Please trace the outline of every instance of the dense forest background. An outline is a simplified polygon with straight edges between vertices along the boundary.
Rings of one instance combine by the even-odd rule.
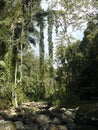
[[[16,107],[23,102],[36,101],[46,101],[51,104],[58,105],[68,105],[90,102],[96,102],[98,99],[98,36],[98,16],[97,12],[98,6],[98,1],[96,0],[91,1],[91,0],[86,1],[76,0],[71,1],[65,0],[58,1],[54,2],[45,10],[41,7],[41,0],[0,0],[0,103],[2,108],[12,106],[12,105]],[[73,35],[68,35],[67,31],[69,26],[72,26],[73,30],[83,30],[84,23],[88,26],[84,31],[84,37],[82,41],[77,41],[71,36]],[[48,45],[48,55],[49,56],[45,57],[45,45],[44,38],[46,37],[44,33],[44,29],[48,25],[47,33],[48,37],[47,39]],[[56,45],[55,52],[54,53],[53,32],[54,27],[55,29],[55,33],[58,37]],[[37,43],[39,47],[39,56],[37,57],[35,56],[34,51],[31,46],[36,46]],[[55,8],[58,4],[59,3],[60,8],[59,10]]]

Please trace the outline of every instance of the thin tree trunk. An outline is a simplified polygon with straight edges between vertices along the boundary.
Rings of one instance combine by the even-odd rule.
[[[15,72],[15,76],[14,87],[12,89],[12,103],[15,108],[18,107],[17,99],[17,95],[16,91],[17,87],[17,62],[16,60]]]
[[[23,50],[23,45],[21,43],[21,64],[20,77],[20,78],[21,83],[23,78],[22,69],[23,59],[23,55],[22,48]]]
[[[17,60],[14,62],[16,62],[15,65],[15,74],[13,75],[14,77],[14,85],[12,87],[12,103],[13,107],[18,107],[17,98],[16,90],[17,86]],[[12,33],[13,31],[12,36],[10,39],[10,42],[13,43],[14,42],[13,38],[14,40],[14,31],[15,27],[14,26],[12,22]]]

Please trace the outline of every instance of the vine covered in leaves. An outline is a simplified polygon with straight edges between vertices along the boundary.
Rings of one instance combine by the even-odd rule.
[[[44,13],[42,9],[41,11],[36,14],[36,18],[38,23],[38,25],[40,29],[40,35],[39,48],[40,62],[40,71],[41,77],[44,73],[44,66],[43,68],[44,60],[44,51],[45,53],[44,48]]]
[[[48,42],[49,46],[48,44],[49,48],[49,57],[50,71],[51,76],[53,73],[53,43],[52,39],[53,29],[53,22],[54,24],[53,19],[53,12],[50,11],[48,15]]]

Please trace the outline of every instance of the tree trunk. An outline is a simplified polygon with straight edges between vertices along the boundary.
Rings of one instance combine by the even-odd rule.
[[[17,62],[16,60],[15,73],[15,77],[14,86],[12,88],[12,103],[15,108],[19,107],[18,106],[17,99],[17,95],[16,91],[17,87]]]
[[[21,43],[21,63],[20,76],[20,82],[22,83],[23,74],[22,73],[22,69],[23,59],[23,55],[22,48],[23,50],[23,45]]]

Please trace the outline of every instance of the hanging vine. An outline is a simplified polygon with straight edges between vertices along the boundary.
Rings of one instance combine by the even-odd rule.
[[[51,77],[53,73],[53,46],[52,35],[53,31],[52,33],[53,29],[53,12],[49,12],[48,19],[48,42],[49,46],[48,44],[49,48],[49,58],[50,72]]]
[[[40,10],[36,15],[36,20],[37,18],[38,25],[40,29],[40,37],[39,48],[40,62],[40,71],[41,79],[43,77],[44,73],[44,65],[43,67],[44,63],[44,55],[45,51],[44,48],[45,50],[44,43],[44,19],[46,15],[47,17],[47,12],[45,12],[42,10]]]

